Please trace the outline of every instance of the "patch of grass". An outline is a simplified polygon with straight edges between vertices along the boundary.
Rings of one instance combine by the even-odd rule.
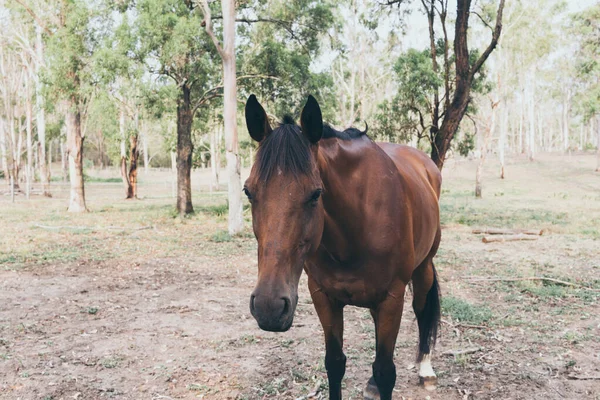
[[[195,383],[192,383],[187,385],[187,389],[191,391],[202,391],[204,392],[208,390],[208,387],[205,385],[203,385]]]
[[[278,395],[285,391],[287,386],[286,379],[282,377],[279,377],[265,383],[259,388],[259,392],[261,392],[261,394],[271,396]]]
[[[223,217],[228,215],[228,205],[226,202],[225,204],[221,204],[211,205],[196,207],[197,211],[201,212],[210,216]]]
[[[104,183],[121,183],[123,182],[122,178],[118,177],[112,177],[106,178],[90,176],[86,174],[84,174],[84,180],[85,182]]]
[[[492,319],[493,315],[492,311],[488,307],[470,304],[464,300],[450,296],[442,297],[441,303],[442,313],[449,316],[454,320],[469,324],[480,325],[488,322]]]
[[[225,242],[229,242],[233,241],[233,238],[227,231],[221,230],[219,231],[218,231],[212,235],[211,234],[210,240],[213,242],[220,243]]]
[[[551,284],[543,284],[538,285],[531,282],[524,282],[520,285],[523,292],[539,297],[544,298],[565,298],[569,290],[563,286]]]
[[[87,314],[93,315],[97,314],[99,310],[99,308],[95,307],[89,307],[83,312],[89,313]]]
[[[101,364],[104,368],[109,369],[116,368],[120,365],[124,358],[116,356],[115,357],[111,356],[112,357],[107,357],[103,359],[102,358]]]

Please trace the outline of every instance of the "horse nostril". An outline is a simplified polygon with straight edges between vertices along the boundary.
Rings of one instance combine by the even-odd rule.
[[[288,297],[283,297],[282,299],[284,302],[284,306],[282,314],[282,316],[287,316],[290,310],[291,301],[290,300]]]
[[[253,294],[251,295],[250,304],[250,308],[251,312],[254,312],[255,308],[255,297],[257,297]]]

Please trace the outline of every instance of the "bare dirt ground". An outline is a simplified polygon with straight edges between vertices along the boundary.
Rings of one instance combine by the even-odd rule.
[[[328,398],[322,333],[303,278],[294,326],[285,334],[261,332],[247,310],[256,274],[256,245],[250,233],[231,239],[226,233],[225,193],[194,192],[195,215],[182,221],[172,213],[171,187],[165,174],[141,175],[140,201],[123,201],[120,183],[91,183],[87,187],[89,214],[79,216],[66,214],[66,190],[56,187],[52,200],[34,196],[29,202],[19,195],[15,204],[0,195],[0,399],[289,399]],[[433,363],[440,380],[435,393],[418,387],[415,365],[417,326],[410,306],[406,306],[395,358],[398,372],[395,399],[600,399],[600,174],[593,174],[593,156],[553,156],[533,163],[513,159],[504,182],[496,178],[496,165],[489,164],[483,200],[474,200],[472,193],[475,164],[470,162],[449,162],[446,167],[442,209],[444,227],[442,245],[436,261],[443,297],[443,323]],[[374,329],[367,310],[346,308],[345,351],[349,360],[343,389],[345,398],[358,400],[369,377],[374,354]],[[545,229],[544,235],[536,241],[485,244],[470,230],[483,226]],[[480,279],[542,277],[569,281],[573,287],[538,280],[492,281]],[[194,175],[198,182],[206,177],[202,174]],[[469,354],[447,354],[467,350]]]

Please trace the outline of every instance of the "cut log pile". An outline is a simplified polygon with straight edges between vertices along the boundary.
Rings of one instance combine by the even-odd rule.
[[[475,229],[471,232],[474,234],[482,234],[487,235],[481,240],[485,243],[530,240],[536,240],[543,234],[543,230],[514,229],[494,228],[486,228],[482,229]]]

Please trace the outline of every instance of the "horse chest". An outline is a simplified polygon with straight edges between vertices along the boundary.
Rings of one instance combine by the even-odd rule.
[[[354,265],[350,264],[344,265],[340,265],[307,263],[306,270],[307,274],[315,281],[319,288],[331,298],[336,300],[344,304],[365,307],[370,307],[379,302],[386,297],[388,288],[390,284],[395,278],[394,274],[388,269],[384,268],[374,273],[375,268],[369,268],[368,265]]]

